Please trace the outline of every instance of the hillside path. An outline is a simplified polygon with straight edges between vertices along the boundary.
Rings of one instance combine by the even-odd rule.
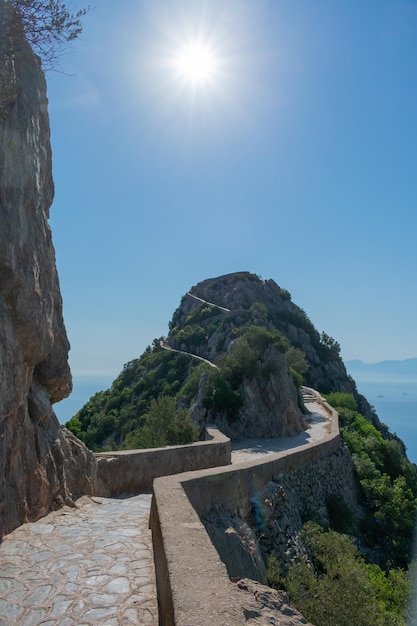
[[[26,523],[5,537],[0,545],[0,626],[83,626],[90,625],[115,626],[158,626],[158,615],[151,535],[148,525],[151,497],[150,493],[118,499],[81,497],[79,509],[66,507],[50,514],[34,523]]]
[[[307,430],[295,436],[266,439],[253,439],[241,441],[232,441],[232,463],[234,464],[249,461],[258,460],[267,455],[288,450],[310,443],[317,441],[328,435],[331,427],[331,420],[327,412],[317,399],[314,393],[307,387],[303,387],[302,391],[305,408],[311,413],[305,417],[308,424]]]
[[[160,347],[165,350],[181,354],[184,354],[190,357],[201,361],[208,364],[209,365],[213,368],[219,369],[218,368],[218,366],[212,362],[198,355],[184,351],[178,350],[173,348],[168,345],[168,343],[163,340],[160,340]]]
[[[83,497],[77,502],[78,508],[64,507],[33,523],[26,523],[4,537],[0,547],[0,626],[101,626],[158,626],[158,615],[151,535],[148,525],[151,499],[150,493],[124,498]],[[232,443],[232,463],[240,463],[316,441],[328,434],[331,422],[325,410],[309,390],[303,390],[305,404],[312,414],[308,417],[311,428],[297,436],[263,440],[249,440]]]
[[[211,302],[209,302],[195,295],[190,292],[187,292],[187,295],[197,300],[210,306],[216,307],[217,308],[226,312],[231,312],[231,310],[227,308]]]

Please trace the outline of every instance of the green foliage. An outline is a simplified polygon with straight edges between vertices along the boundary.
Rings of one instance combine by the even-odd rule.
[[[308,364],[305,358],[304,352],[300,349],[290,345],[286,350],[286,359],[289,367],[293,369],[298,372],[301,376],[307,372],[308,368]]]
[[[161,447],[169,445],[177,445],[190,443],[199,439],[199,429],[191,420],[188,416],[188,410],[177,408],[175,399],[171,397],[160,397],[162,398],[152,400],[149,410],[143,417],[143,427],[128,434],[124,443],[124,449]]]
[[[202,321],[203,321],[209,318],[214,317],[219,315],[219,310],[216,306],[208,305],[203,303],[191,311],[186,318],[183,325],[200,325]]]
[[[163,395],[175,397],[197,365],[197,362],[186,355],[161,350],[159,340],[155,340],[153,348],[148,347],[140,359],[136,359],[126,364],[120,374],[113,383],[110,389],[96,394],[84,406],[66,425],[71,430],[89,447],[94,450],[111,443],[114,450],[121,446],[126,447],[125,438],[129,432],[139,430],[143,423],[143,417],[148,410],[152,400]]]
[[[279,573],[279,565],[275,557],[270,558],[268,565],[268,572],[270,583],[285,587],[290,597],[291,601],[306,618],[317,626],[382,626],[400,626],[404,624],[410,590],[409,580],[400,569],[386,573],[376,565],[368,566],[349,537],[331,530],[327,531],[310,522],[305,525],[302,536],[305,545],[311,555],[311,564],[301,561],[290,565],[287,577],[283,579]]]
[[[339,392],[335,392],[324,395],[328,403],[339,411],[340,408],[345,408],[349,409],[353,411],[357,411],[357,404],[355,399],[352,394],[345,393]]]
[[[270,586],[277,589],[285,589],[285,577],[281,573],[280,564],[275,554],[270,554],[268,558],[266,569],[267,578]]]
[[[213,373],[213,368],[209,365],[203,362],[196,365],[198,366],[193,367],[185,383],[181,389],[177,397],[190,406],[196,398],[198,393],[201,376],[205,374],[208,376]]]
[[[324,332],[323,331],[320,337],[321,343],[332,352],[335,356],[340,357],[340,349],[341,351],[340,345],[335,339],[328,335]]]
[[[295,387],[299,390],[303,384],[303,377],[299,372],[292,368],[290,368],[290,371]]]
[[[192,348],[194,349],[207,341],[207,332],[201,325],[192,324],[172,331],[170,337],[172,345],[179,349],[184,343],[188,348]]]
[[[91,7],[73,12],[61,0],[9,0],[10,9],[9,22],[9,27],[12,38],[16,41],[19,34],[21,32],[36,54],[40,56],[45,69],[54,69],[57,64],[58,58],[71,42],[78,38],[82,31],[81,18],[85,16]]]
[[[242,398],[238,390],[233,389],[231,385],[221,372],[217,372],[210,378],[209,392],[204,402],[204,406],[209,409],[220,412],[225,411],[227,414],[229,421],[233,421],[237,419],[239,409],[243,404]]]
[[[363,491],[364,503],[374,520],[373,524],[368,519],[367,528],[368,541],[380,543],[382,539],[382,547],[387,563],[394,563],[398,565],[407,565],[411,557],[414,524],[417,507],[417,474],[416,467],[408,461],[398,441],[384,439],[381,432],[363,416],[349,408],[337,409],[343,416],[341,433],[352,455],[356,472]]]
[[[289,291],[287,289],[281,288],[280,293],[280,297],[285,301],[290,301],[291,299],[291,295]]]
[[[225,377],[230,383],[233,389],[237,389],[245,377],[251,379],[259,374],[259,360],[268,346],[272,345],[282,352],[285,352],[289,345],[288,340],[281,335],[278,331],[271,331],[263,327],[252,325],[244,327],[238,331],[238,336],[233,345],[231,352],[220,361],[221,370]]]
[[[365,544],[370,548],[377,546],[386,565],[407,566],[411,560],[414,528],[417,508],[417,468],[407,458],[399,441],[394,438],[386,438],[385,430],[381,432],[374,425],[358,412],[354,398],[350,394],[332,393],[326,398],[339,413],[341,432],[352,456],[356,473],[362,489],[362,505],[367,513],[366,518],[362,524],[362,536]]]
[[[326,505],[329,517],[329,521],[331,529],[339,533],[347,534],[351,531],[355,521],[353,513],[341,495],[332,495],[327,499]]]
[[[66,423],[66,426],[76,437],[80,438],[82,435],[82,424],[78,417],[74,416]]]
[[[267,318],[267,309],[264,303],[255,302],[249,307],[249,311],[252,313],[260,313],[263,317]]]

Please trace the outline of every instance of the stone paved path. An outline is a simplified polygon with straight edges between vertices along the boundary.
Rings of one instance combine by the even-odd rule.
[[[321,404],[317,402],[314,394],[309,393],[308,388],[303,388],[304,404],[310,413],[307,419],[308,425],[308,429],[298,435],[290,437],[281,437],[273,439],[254,439],[242,441],[236,441],[232,442],[232,463],[235,464],[248,461],[259,460],[263,457],[270,454],[285,451],[300,446],[318,441],[329,434],[331,425],[331,421],[328,414]]]
[[[157,626],[158,618],[151,538],[148,523],[151,495],[144,494],[122,499],[82,498],[78,509],[63,508],[34,523],[25,524],[6,536],[0,546],[0,626],[88,626],[92,624],[106,626]]]

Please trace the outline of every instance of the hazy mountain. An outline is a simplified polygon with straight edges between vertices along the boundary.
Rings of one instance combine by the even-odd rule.
[[[354,378],[365,375],[370,376],[378,376],[378,375],[399,377],[400,376],[417,377],[417,358],[411,358],[403,360],[386,360],[374,363],[366,363],[360,360],[345,361],[345,365],[349,373]]]

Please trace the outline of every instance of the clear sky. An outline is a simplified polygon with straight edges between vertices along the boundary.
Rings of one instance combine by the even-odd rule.
[[[415,281],[417,261],[417,3],[400,0],[215,0],[101,0],[85,18],[83,35],[61,64],[67,74],[47,74],[56,193],[50,216],[64,303],[64,316],[71,345],[70,362],[74,374],[118,374],[124,363],[140,355],[153,338],[167,334],[170,319],[183,294],[197,282],[229,272],[247,270],[273,280],[291,292],[293,300],[305,310],[318,330],[326,332],[340,342],[344,360],[356,358],[369,362],[417,356],[417,291]],[[193,76],[180,63],[179,54],[191,55],[194,60]]]

